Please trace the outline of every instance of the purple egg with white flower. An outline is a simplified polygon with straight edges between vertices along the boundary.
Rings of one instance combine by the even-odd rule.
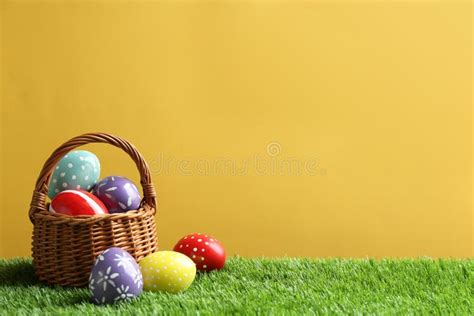
[[[136,210],[139,208],[141,200],[140,194],[137,187],[132,181],[125,177],[117,176],[109,176],[98,182],[94,187],[92,193],[98,197],[105,205],[109,211],[109,213],[122,213],[131,210]]]
[[[92,269],[89,280],[89,288],[92,299],[96,304],[113,304],[122,301],[128,300],[137,297],[142,293],[143,287],[143,278],[139,266],[133,257],[123,249],[115,247],[111,247],[101,253],[97,257]]]

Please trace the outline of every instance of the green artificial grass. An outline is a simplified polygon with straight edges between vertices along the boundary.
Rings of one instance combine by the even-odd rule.
[[[105,314],[112,315],[191,314],[210,315],[233,314],[431,314],[454,314],[459,315],[474,314],[474,260],[439,260],[423,259],[395,260],[289,259],[253,259],[231,258],[222,271],[199,275],[188,290],[180,294],[173,294],[145,292],[136,300],[111,306],[97,306],[90,303],[88,290],[45,286],[38,282],[34,275],[31,259],[0,260],[0,313],[29,315],[38,314]]]

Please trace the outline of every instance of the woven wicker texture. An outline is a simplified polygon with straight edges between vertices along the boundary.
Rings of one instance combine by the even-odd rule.
[[[156,211],[155,191],[152,183],[148,165],[135,147],[127,141],[122,138],[103,133],[89,133],[71,139],[54,151],[45,163],[37,180],[30,207],[29,216],[34,226],[32,244],[33,262],[36,274],[40,280],[50,284],[66,286],[83,286],[87,285],[89,275],[96,256],[105,249],[114,246],[119,247],[127,251],[138,261],[158,249],[154,216]],[[133,159],[139,171],[143,190],[143,198],[141,202],[140,209],[117,214],[72,217],[49,212],[46,201],[49,181],[54,167],[65,154],[77,147],[90,143],[107,143],[122,149]]]

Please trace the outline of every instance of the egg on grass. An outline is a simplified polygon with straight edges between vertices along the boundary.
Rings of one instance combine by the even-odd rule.
[[[139,265],[143,276],[145,291],[163,291],[171,293],[177,293],[185,290],[191,286],[196,274],[196,267],[193,261],[186,256],[180,253],[172,251],[159,251],[149,255],[140,261]]]
[[[219,270],[224,267],[226,259],[226,253],[222,244],[215,238],[206,234],[196,233],[192,233],[181,238],[174,247],[174,251],[179,252],[187,256],[194,261],[198,270],[203,271]]]
[[[126,251],[117,247],[112,247],[107,249],[97,256],[90,275],[89,282],[89,289],[92,301],[98,304],[111,304],[131,299],[141,295],[143,288],[143,278],[139,267],[134,258]]]

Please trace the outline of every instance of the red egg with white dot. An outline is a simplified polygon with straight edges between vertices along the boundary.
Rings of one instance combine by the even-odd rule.
[[[197,271],[204,271],[219,270],[224,267],[226,259],[226,255],[224,247],[218,240],[211,236],[204,234],[194,233],[186,236],[179,240],[173,250],[181,253],[192,259],[196,265]]]
[[[109,213],[106,207],[102,202],[102,201],[92,194],[86,191],[80,190],[66,190],[57,194],[51,202],[49,210],[54,213],[58,213],[71,216],[88,215],[92,215],[107,214]]]

